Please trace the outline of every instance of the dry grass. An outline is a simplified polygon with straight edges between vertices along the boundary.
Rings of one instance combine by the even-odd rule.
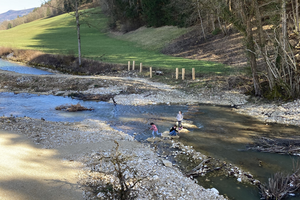
[[[13,52],[13,56],[8,59],[15,61],[26,63],[30,65],[46,67],[66,73],[84,75],[92,75],[104,73],[122,71],[127,67],[125,65],[106,63],[100,61],[87,59],[82,58],[82,64],[80,67],[78,64],[78,58],[73,54],[66,55],[48,54],[39,51],[29,50],[22,50],[18,49],[6,48],[2,47],[0,50],[0,56],[5,56]]]
[[[12,48],[6,47],[0,47],[0,56],[5,55],[7,55],[11,53],[12,52]]]
[[[43,54],[42,52],[33,50],[13,50],[14,54],[14,56],[18,61],[22,61],[29,62],[39,56]]]

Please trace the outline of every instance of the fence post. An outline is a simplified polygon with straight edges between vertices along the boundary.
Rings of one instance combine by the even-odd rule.
[[[195,80],[195,68],[192,68],[192,80]]]
[[[152,67],[150,67],[150,78],[152,78]]]
[[[178,78],[179,71],[178,68],[176,68],[176,81]]]
[[[130,61],[128,61],[128,71],[130,71]]]
[[[135,61],[133,61],[132,71],[133,70],[135,70]]]
[[[185,76],[185,68],[182,68],[182,80],[184,80]]]
[[[142,72],[142,63],[140,63],[140,72]]]

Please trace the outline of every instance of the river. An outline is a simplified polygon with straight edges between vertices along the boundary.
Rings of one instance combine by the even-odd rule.
[[[177,113],[180,109],[189,119],[193,121],[198,128],[190,129],[190,133],[186,134],[181,134],[179,141],[187,145],[193,146],[196,150],[207,155],[233,164],[251,173],[254,177],[262,182],[266,182],[271,175],[277,171],[291,172],[292,168],[292,160],[296,158],[292,156],[265,153],[261,153],[253,151],[246,151],[246,145],[251,142],[254,136],[291,136],[300,135],[299,127],[276,124],[268,124],[258,121],[251,117],[237,114],[230,107],[206,105],[189,106],[185,105],[160,105],[134,106],[114,105],[106,102],[84,101],[74,99],[67,97],[44,95],[4,93],[0,93],[0,111],[1,115],[8,116],[12,115],[21,117],[26,116],[39,119],[43,117],[47,121],[81,121],[85,119],[97,119],[104,120],[111,124],[114,128],[122,130],[131,135],[136,134],[136,139],[142,141],[152,136],[149,130],[149,122],[154,121],[157,125],[160,132],[166,131],[173,125]],[[240,183],[234,178],[221,177],[210,175],[203,178],[199,178],[199,184],[207,188],[216,187],[220,192],[220,194],[225,194],[232,200],[254,200],[259,199],[259,195],[258,190],[254,187],[246,184]],[[55,110],[56,106],[68,104],[76,104],[79,103],[84,106],[94,108],[94,111],[88,111],[72,113]],[[10,68],[7,66],[5,70],[15,71],[12,69],[16,68],[20,71],[20,66]],[[288,199],[300,199],[299,195]],[[0,61],[0,66],[4,66],[3,61]],[[258,165],[261,161],[262,166]]]

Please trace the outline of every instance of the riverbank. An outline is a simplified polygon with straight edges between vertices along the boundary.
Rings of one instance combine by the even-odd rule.
[[[162,195],[158,197],[169,199],[199,199],[199,195],[205,197],[204,199],[224,198],[219,196],[212,190],[206,190],[185,176],[174,167],[166,167],[162,158],[158,157],[151,148],[135,141],[128,135],[113,129],[106,122],[96,121],[86,121],[79,123],[61,123],[25,118],[3,118],[2,123],[2,129],[13,131],[24,134],[37,143],[44,145],[44,148],[58,149],[64,146],[72,150],[64,156],[69,160],[85,163],[86,167],[84,169],[88,171],[95,167],[95,159],[105,155],[109,155],[114,151],[115,145],[113,141],[116,140],[120,143],[122,151],[127,156],[133,156],[129,166],[139,166],[138,170],[142,172],[148,172],[142,176],[148,181],[141,183],[140,191],[144,199],[151,199],[152,195]],[[191,93],[166,84],[159,83],[146,79],[130,77],[125,77],[128,72],[124,72],[123,76],[75,76],[62,74],[46,75],[25,75],[12,72],[0,71],[1,75],[0,82],[0,92],[29,93],[65,96],[74,96],[74,94],[105,95],[112,95],[117,104],[128,105],[165,104],[191,104],[205,103],[219,105],[233,106],[236,111],[247,115],[251,114],[252,108],[259,106],[265,110],[269,109],[274,114],[269,116],[263,114],[264,110],[260,110],[259,116],[265,116],[271,119],[278,119],[282,113],[274,113],[277,109],[282,107],[261,104],[247,103],[248,97],[236,91],[223,91],[204,88],[197,93]],[[93,192],[86,190],[85,197],[90,198],[95,195]],[[155,194],[150,193],[148,187],[156,187]],[[83,171],[80,177],[92,177],[89,174]],[[294,104],[288,104],[287,109],[297,109],[293,108]],[[82,151],[75,151],[79,154],[73,152],[77,147]],[[178,187],[181,183],[185,183],[179,190]],[[286,114],[294,114],[291,112],[285,111]],[[290,123],[296,123],[296,119]],[[112,99],[108,99],[112,104]],[[177,182],[172,179],[179,180]]]
[[[105,95],[109,94],[113,95],[117,104],[128,105],[170,104],[197,104],[201,103],[205,104],[228,105],[241,105],[246,103],[248,97],[236,91],[225,91],[215,90],[208,88],[203,88],[197,91],[197,93],[188,93],[183,90],[185,89],[176,89],[176,86],[171,86],[163,83],[155,82],[145,78],[136,78],[126,76],[128,72],[124,72],[121,76],[79,76],[62,74],[46,75],[27,75],[4,71],[0,71],[1,76],[0,85],[0,90],[3,92],[26,93],[65,96],[77,96],[74,94],[99,95]]]
[[[100,194],[85,188],[84,185],[88,183],[95,183],[100,174],[91,171],[97,167],[104,167],[103,170],[109,172],[113,166],[112,164],[101,166],[102,162],[99,162],[99,157],[112,155],[116,146],[115,141],[117,141],[120,146],[119,150],[124,157],[127,157],[126,166],[133,168],[137,171],[141,180],[134,189],[139,191],[138,199],[204,199],[217,199],[222,200],[226,198],[218,195],[218,192],[214,189],[205,189],[197,184],[192,180],[186,177],[176,168],[171,165],[166,164],[167,161],[159,157],[150,147],[136,141],[130,136],[112,128],[105,121],[91,120],[87,120],[78,123],[58,122],[50,122],[26,117],[22,118],[8,117],[0,117],[0,129],[5,131],[16,132],[26,136],[35,143],[46,149],[52,149],[60,152],[59,158],[65,160],[71,167],[74,162],[83,165],[78,176],[84,190],[84,199],[91,199]],[[65,184],[70,184],[67,180]]]
[[[79,176],[82,188],[86,183],[92,183],[98,173],[88,174],[94,166],[95,155],[106,155],[114,151],[115,147],[114,140],[120,144],[120,150],[124,156],[130,158],[126,165],[135,169],[141,174],[143,178],[136,188],[139,192],[139,199],[152,199],[156,198],[173,199],[226,199],[219,195],[217,190],[213,189],[205,189],[189,178],[185,177],[177,168],[163,158],[159,157],[156,153],[150,146],[146,146],[136,141],[130,136],[122,132],[115,130],[108,125],[107,122],[88,120],[78,123],[69,123],[51,122],[37,119],[8,117],[2,117],[0,121],[0,129],[7,131],[11,131],[25,135],[31,140],[47,149],[51,149],[64,152],[62,158],[68,161],[82,163],[84,166]],[[59,95],[63,95],[67,96],[74,93],[93,94],[113,94],[117,103],[125,105],[132,104],[136,105],[155,104],[168,102],[169,104],[188,103],[197,103],[198,97],[193,95],[185,96],[186,94],[182,91],[177,90],[165,84],[155,83],[145,79],[126,77],[92,76],[76,76],[60,74],[34,76],[36,75],[27,75],[4,71],[0,71],[1,75],[0,82],[0,92],[29,93]],[[84,198],[90,199],[98,195],[88,189],[84,189]],[[189,102],[184,101],[186,97],[190,98]],[[106,169],[111,169],[112,166],[108,167],[106,164]]]
[[[41,148],[41,146],[28,139],[28,137],[19,131],[15,132],[0,130],[0,148],[1,152],[0,173],[1,180],[0,195],[0,199],[7,200],[42,200],[51,200],[55,199],[66,200],[82,200],[82,191],[78,186],[77,181],[78,168],[75,163],[62,159],[62,154],[55,149],[47,149]]]
[[[113,96],[116,103],[124,105],[138,105],[161,104],[206,104],[230,106],[238,113],[248,115],[256,118],[262,121],[270,123],[279,123],[300,126],[300,109],[299,111],[300,100],[296,100],[292,102],[272,103],[266,103],[259,101],[262,99],[252,98],[255,100],[248,101],[250,97],[241,93],[241,91],[235,90],[226,90],[204,87],[192,92],[187,88],[180,88],[162,83],[150,81],[152,79],[134,77],[136,72],[130,72],[124,71],[113,76],[79,76],[62,74],[46,75],[27,75],[4,71],[0,71],[1,76],[0,83],[0,91],[5,92],[43,94],[47,95],[68,96],[75,96],[79,94],[83,94],[87,96],[93,96],[100,98],[107,95]],[[108,98],[111,103],[113,99]]]

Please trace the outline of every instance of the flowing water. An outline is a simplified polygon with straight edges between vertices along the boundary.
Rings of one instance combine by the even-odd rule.
[[[24,74],[30,74],[41,75],[52,74],[52,73],[42,70],[26,66],[15,63],[10,62],[0,59],[0,69],[3,70],[7,71],[11,71]]]
[[[165,105],[131,106],[115,105],[104,102],[82,101],[60,96],[4,93],[0,93],[0,111],[1,115],[8,116],[12,115],[21,117],[26,116],[34,118],[44,118],[50,121],[81,121],[85,119],[96,119],[108,121],[115,127],[123,130],[129,134],[137,133],[136,138],[142,140],[152,136],[149,130],[149,124],[152,120],[157,124],[160,132],[167,130],[174,123],[177,112],[181,110],[185,113],[190,113],[188,117],[196,124],[198,128],[189,130],[192,132],[186,134],[182,134],[179,141],[187,145],[193,146],[196,150],[208,155],[234,164],[251,173],[258,179],[264,183],[273,172],[282,171],[290,172],[292,168],[292,158],[289,156],[265,153],[261,153],[253,151],[245,151],[246,145],[252,141],[252,136],[278,136],[283,135],[290,136],[299,135],[299,128],[297,127],[275,124],[266,124],[249,117],[236,114],[228,107],[222,107],[205,105],[193,106],[193,111],[189,111],[189,106],[171,106]],[[234,178],[220,177],[208,177],[209,181],[199,178],[200,184],[206,187],[215,187],[221,192],[219,193],[228,195],[230,199],[245,200],[250,200],[259,199],[258,191],[253,187],[237,182]],[[88,108],[93,107],[95,111],[71,112],[67,112],[55,110],[56,106],[68,104],[76,104],[78,103]],[[259,161],[262,161],[262,167],[259,166]],[[290,199],[296,199],[300,197],[294,197]]]
[[[291,172],[292,168],[292,156],[256,152],[245,150],[247,144],[252,141],[252,137],[257,136],[277,137],[282,136],[300,136],[300,127],[289,126],[278,124],[268,124],[260,122],[250,117],[237,114],[228,107],[212,106],[208,105],[190,106],[149,105],[147,106],[131,106],[115,105],[105,102],[81,101],[66,97],[28,94],[0,93],[0,115],[7,116],[11,115],[21,117],[26,116],[39,119],[43,118],[49,121],[71,121],[69,122],[81,121],[85,119],[96,119],[108,121],[112,126],[125,132],[131,135],[138,133],[135,137],[138,140],[143,140],[152,136],[149,127],[149,122],[156,122],[160,132],[168,130],[173,124],[177,113],[180,109],[184,113],[186,118],[193,121],[198,128],[190,129],[190,133],[186,134],[180,134],[179,141],[187,145],[193,146],[196,150],[212,157],[232,163],[254,175],[254,177],[262,182],[266,182],[267,180],[274,172],[279,171]],[[218,189],[221,194],[226,194],[231,200],[254,200],[259,199],[258,190],[254,187],[238,182],[235,178],[207,176],[209,177],[199,178],[200,184],[208,188],[214,187]],[[68,104],[76,104],[78,103],[88,108],[93,107],[94,111],[72,112],[67,112],[55,110],[56,106]],[[18,67],[9,67],[5,68],[5,61],[0,60],[0,68],[20,69]],[[300,197],[296,196],[289,199],[300,199]],[[263,166],[258,166],[260,161]],[[22,69],[21,72],[27,71]]]

